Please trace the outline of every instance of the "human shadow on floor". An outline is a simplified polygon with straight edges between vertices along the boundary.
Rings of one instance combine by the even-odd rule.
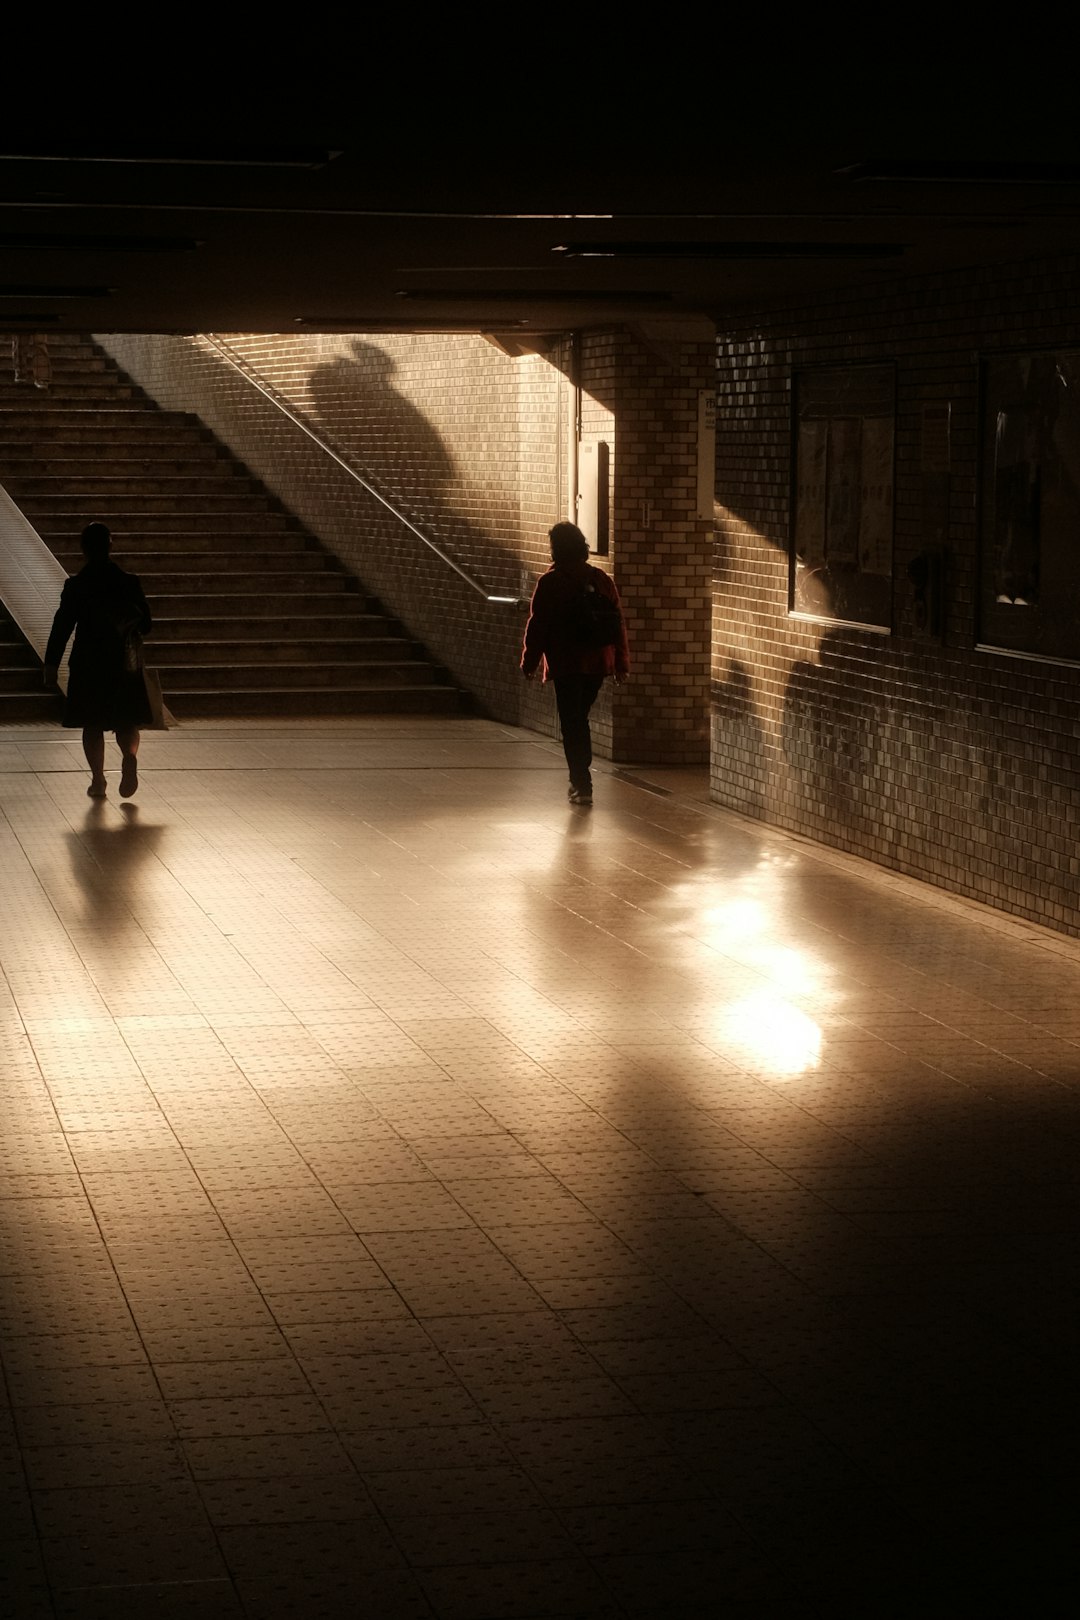
[[[158,850],[166,828],[161,824],[142,821],[138,806],[131,804],[120,805],[121,823],[107,822],[108,801],[96,801],[88,808],[82,827],[66,834],[72,871],[82,895],[85,922],[100,930],[118,930],[142,909],[144,868]]]

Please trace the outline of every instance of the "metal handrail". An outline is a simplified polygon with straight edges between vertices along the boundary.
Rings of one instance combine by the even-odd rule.
[[[218,352],[224,360],[315,443],[447,566],[453,570],[473,591],[480,595],[490,604],[520,607],[523,601],[522,597],[492,593],[397,508],[319,433],[294,412],[272,385],[264,381],[252,367],[214,334],[200,334],[201,338]]]

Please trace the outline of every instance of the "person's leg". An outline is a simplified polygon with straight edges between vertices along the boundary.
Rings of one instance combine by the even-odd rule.
[[[555,694],[563,748],[569,774],[571,790],[577,790],[582,770],[582,755],[583,719],[580,689],[580,677],[573,675],[554,677]]]
[[[602,683],[600,678],[582,675],[555,677],[556,700],[562,734],[564,753],[566,758],[572,792],[591,796],[592,786],[590,771],[592,756],[589,714]]]
[[[140,739],[140,732],[136,726],[116,731],[116,739],[122,755],[122,766],[120,792],[121,797],[131,797],[138,789],[137,756]]]
[[[578,791],[591,802],[593,787],[591,775],[592,752],[590,718],[590,712],[603,683],[602,677],[583,676],[580,695],[581,729],[581,774]]]
[[[82,730],[82,744],[85,757],[91,772],[91,783],[86,793],[92,797],[104,797],[106,793],[106,781],[104,773],[104,756],[105,752],[104,733],[102,729],[87,727]]]

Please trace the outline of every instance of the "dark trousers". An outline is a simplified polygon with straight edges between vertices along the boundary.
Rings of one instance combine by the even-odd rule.
[[[592,785],[590,771],[592,752],[589,714],[602,685],[603,677],[579,674],[554,677],[553,681],[564,750],[572,786],[579,790],[591,790]]]

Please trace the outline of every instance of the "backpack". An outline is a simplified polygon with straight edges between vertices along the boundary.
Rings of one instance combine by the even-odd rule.
[[[585,649],[600,649],[617,644],[621,636],[622,621],[620,607],[591,584],[587,584],[573,598],[566,609],[564,622],[569,639]]]

